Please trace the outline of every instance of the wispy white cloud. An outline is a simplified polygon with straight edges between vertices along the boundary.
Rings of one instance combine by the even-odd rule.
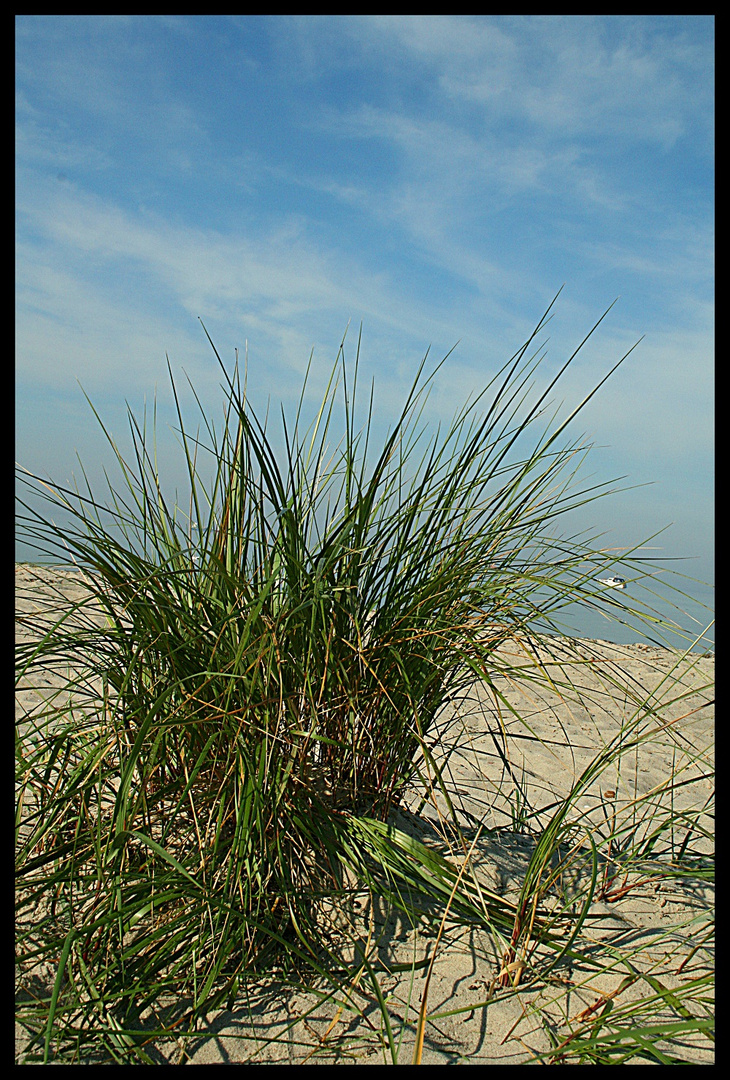
[[[643,332],[647,339],[587,409],[575,428],[611,449],[597,453],[598,470],[680,481],[679,502],[711,459],[713,234],[706,159],[712,144],[708,42],[701,32],[684,33],[681,19],[649,26],[642,20],[547,17],[310,16],[205,20],[206,44],[233,56],[241,76],[222,103],[206,84],[205,65],[191,91],[181,58],[202,28],[190,18],[29,22],[44,61],[20,48],[17,114],[17,329],[18,375],[27,402],[53,393],[71,412],[44,413],[60,461],[64,422],[77,433],[75,379],[110,401],[137,400],[165,377],[164,354],[214,388],[219,381],[197,318],[201,316],[226,359],[249,339],[261,390],[295,398],[311,347],[328,371],[347,321],[364,322],[363,375],[376,374],[384,418],[395,408],[428,344],[436,358],[461,341],[428,409],[432,419],[448,415],[520,345],[559,286],[567,282],[552,325],[546,373],[554,370],[617,293],[623,297],[555,397],[573,404]],[[240,134],[248,103],[263,103],[254,142]],[[30,429],[20,435],[27,446],[43,444]]]
[[[331,349],[347,318],[366,319],[366,333],[380,340],[389,332],[402,342],[425,347],[436,333],[439,347],[449,348],[457,335],[464,340],[454,364],[467,364],[463,374],[465,393],[475,388],[468,371],[482,353],[486,325],[495,321],[510,338],[489,342],[486,359],[491,366],[520,344],[520,334],[529,332],[530,322],[506,318],[499,304],[462,306],[459,325],[434,311],[426,324],[389,274],[374,272],[332,251],[320,251],[297,223],[283,223],[277,231],[221,235],[215,229],[175,225],[151,215],[139,216],[71,186],[36,185],[37,196],[19,197],[20,218],[30,221],[36,240],[21,242],[18,255],[23,268],[18,279],[20,373],[50,383],[68,380],[67,357],[75,357],[74,377],[91,378],[95,384],[143,381],[153,354],[161,361],[171,341],[182,340],[186,354],[193,353],[198,315],[213,329],[218,324],[230,344],[242,345],[240,334],[260,337],[275,348],[277,368],[301,373],[311,346]],[[614,400],[611,385],[601,394],[597,428],[647,433],[655,416],[658,427],[680,402],[685,413],[690,406],[682,382],[693,367],[697,421],[706,405],[712,345],[711,309],[694,304],[684,313],[689,329],[652,327],[651,343],[642,345],[637,359],[631,400]],[[449,247],[454,270],[480,280],[483,293],[488,294],[498,271],[454,244]],[[645,328],[616,333],[610,321],[599,335],[601,358],[608,368]],[[568,289],[563,311],[576,334],[587,329],[600,312],[575,303]],[[699,443],[688,424],[686,444],[675,433],[669,443],[672,454]],[[664,264],[631,265],[633,272],[662,276]],[[592,374],[576,386],[576,394],[587,391],[598,367],[591,365]],[[645,395],[650,394],[654,409],[642,419]],[[188,315],[190,331],[181,333],[179,314]],[[662,431],[656,430],[648,447],[662,444]],[[621,253],[605,251],[603,257],[617,264]],[[540,315],[536,296],[528,318]],[[562,348],[568,348],[571,340],[562,330]],[[54,341],[55,351],[49,356],[48,341]],[[698,441],[707,452],[706,438]]]
[[[688,254],[694,240],[693,278],[712,275],[705,226],[709,205],[674,219],[675,188],[637,181],[637,174],[663,175],[663,157],[679,138],[692,138],[695,154],[711,153],[711,86],[707,76],[708,49],[690,43],[678,20],[669,20],[659,49],[641,20],[628,23],[628,32],[612,34],[611,20],[576,17],[566,19],[381,16],[342,19],[352,46],[336,64],[365,65],[381,61],[384,83],[395,82],[391,100],[352,104],[333,100],[307,120],[313,131],[388,149],[379,187],[302,168],[296,181],[328,193],[383,225],[400,230],[433,263],[463,277],[473,289],[490,280],[489,263],[510,276],[510,255],[540,279],[549,260],[558,279],[569,277],[578,249],[600,272],[625,270],[663,279],[669,304],[686,287],[688,263],[668,241],[668,228],[677,229],[677,248]],[[319,79],[328,77],[323,46],[333,30],[329,21],[304,19],[296,22],[299,50],[320,57]],[[405,58],[425,71],[423,95],[398,94],[398,78],[391,73]],[[550,233],[549,249],[540,239]]]
[[[171,223],[152,214],[140,215],[70,185],[35,179],[27,194],[19,196],[19,220],[29,234],[18,247],[19,372],[46,382],[68,378],[64,363],[39,348],[41,339],[53,329],[57,348],[62,335],[75,358],[76,374],[106,385],[133,380],[137,372],[133,358],[157,350],[162,358],[164,333],[179,338],[173,327],[188,317],[192,331],[199,315],[211,329],[218,325],[229,343],[242,346],[241,336],[260,337],[275,353],[276,369],[301,373],[313,344],[331,350],[349,318],[371,318],[381,329],[389,325],[398,334],[424,332],[417,316],[398,295],[391,277],[380,271],[370,272],[334,251],[321,250],[294,221],[284,221],[275,229],[251,229],[223,235],[215,229]],[[129,334],[132,326],[144,323],[147,347],[143,349],[139,334]],[[117,341],[122,354],[112,349]]]
[[[698,93],[704,96],[706,137],[711,140],[711,93],[706,80],[706,66],[711,57],[712,17],[706,17],[704,47],[696,42],[697,19],[691,39],[682,18],[668,19],[661,28],[653,17],[615,20],[586,16],[527,16],[505,17],[455,16],[361,16],[350,26],[353,37],[376,37],[383,48],[396,47],[402,53],[427,64],[447,98],[481,106],[483,123],[517,119],[529,122],[542,140],[557,136],[600,135],[629,141],[643,140],[669,147],[687,132],[696,133]]]

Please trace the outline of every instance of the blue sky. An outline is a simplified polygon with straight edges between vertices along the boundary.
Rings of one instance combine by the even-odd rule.
[[[658,555],[692,557],[682,571],[707,581],[713,578],[714,176],[714,20],[709,16],[20,16],[16,18],[16,394],[17,459],[26,467],[63,483],[79,472],[76,451],[94,479],[101,469],[103,443],[79,382],[122,443],[127,401],[137,413],[158,389],[164,418],[167,353],[177,374],[186,371],[212,410],[218,409],[220,379],[198,320],[202,319],[224,359],[248,348],[251,393],[294,402],[312,349],[316,382],[328,373],[348,322],[351,348],[363,323],[363,373],[375,377],[380,421],[394,414],[427,347],[437,359],[459,342],[434,391],[429,417],[445,419],[519,347],[563,284],[549,332],[546,378],[567,357],[615,298],[620,298],[555,397],[571,406],[644,334],[641,344],[580,416],[579,427],[595,445],[587,471],[599,481],[619,475],[644,486],[592,507],[583,524],[607,530],[607,546],[632,545],[671,522]],[[173,441],[161,434],[161,461],[174,475]]]

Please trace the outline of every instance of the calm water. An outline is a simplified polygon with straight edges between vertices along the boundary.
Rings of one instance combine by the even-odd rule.
[[[692,648],[693,652],[714,651],[715,626],[706,629],[714,619],[714,589],[692,583],[692,595],[683,597],[668,592],[659,596],[647,595],[645,589],[628,587],[624,590],[608,590],[612,603],[600,611],[573,604],[565,608],[556,618],[562,631],[573,636],[610,640],[620,644],[629,644],[646,640],[654,640],[661,644],[680,649]],[[651,614],[660,616],[668,625],[653,628],[644,624],[627,610],[632,606],[645,612],[651,607]],[[671,630],[671,624],[677,624],[682,632]],[[683,590],[689,592],[689,586],[684,582]],[[692,644],[702,634],[701,639]]]
[[[555,619],[560,631],[571,636],[608,640],[621,644],[629,644],[650,639],[671,648],[686,649],[692,644],[692,652],[714,651],[714,625],[693,645],[694,638],[698,638],[714,618],[714,588],[694,582],[682,582],[682,588],[689,596],[678,596],[660,585],[656,590],[661,595],[652,595],[639,585],[629,584],[625,590],[607,589],[605,593],[606,601],[601,611],[577,604],[571,604],[555,615]],[[660,627],[642,626],[640,619],[626,611],[632,606],[644,611],[650,608],[668,624]],[[16,549],[17,561],[38,562],[27,548],[22,552]],[[678,624],[683,633],[671,629],[671,623]]]

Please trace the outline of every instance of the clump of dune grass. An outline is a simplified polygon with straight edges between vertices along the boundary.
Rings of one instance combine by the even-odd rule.
[[[26,686],[49,665],[74,658],[65,688],[21,725],[16,738],[18,959],[20,972],[47,971],[19,1001],[23,1021],[34,1037],[28,1060],[154,1063],[154,1040],[193,1033],[213,1011],[231,1005],[251,982],[274,969],[292,980],[314,972],[340,992],[349,976],[327,964],[338,950],[338,921],[322,914],[347,905],[364,886],[414,916],[435,909],[488,928],[503,940],[505,959],[498,985],[507,987],[526,936],[557,960],[570,951],[583,908],[574,910],[572,929],[544,909],[545,868],[564,839],[567,806],[556,812],[517,904],[485,888],[462,867],[392,825],[391,817],[409,790],[450,800],[431,736],[442,707],[477,678],[493,686],[506,671],[500,644],[552,629],[559,610],[576,600],[612,605],[594,579],[622,567],[639,576],[644,565],[577,539],[555,540],[556,519],[607,491],[577,484],[583,443],[564,441],[567,426],[599,386],[562,421],[545,416],[550,393],[576,352],[535,402],[529,399],[545,316],[527,343],[454,418],[447,431],[430,434],[421,417],[438,364],[428,372],[424,358],[401,412],[379,449],[371,446],[373,395],[361,426],[356,419],[358,359],[349,367],[342,348],[314,421],[304,426],[306,380],[293,424],[282,414],[284,454],[277,454],[266,419],[250,403],[237,361],[230,373],[221,359],[225,420],[219,433],[201,411],[205,436],[190,434],[170,370],[189,482],[184,512],[170,503],[146,429],[129,413],[133,452],[126,460],[102,424],[122,477],[104,497],[27,478],[29,485],[73,521],[63,528],[22,501],[21,530],[45,555],[82,568],[92,603],[41,624],[35,639],[18,647],[18,671]],[[357,976],[379,986],[365,949]],[[574,1051],[578,1032],[555,1055]],[[635,607],[637,619],[657,620]]]

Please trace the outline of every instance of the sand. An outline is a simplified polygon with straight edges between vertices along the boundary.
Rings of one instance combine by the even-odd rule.
[[[690,810],[712,795],[714,756],[714,655],[688,657],[644,643],[620,646],[607,641],[581,640],[571,655],[550,638],[538,653],[557,688],[552,692],[518,680],[496,679],[499,701],[481,683],[440,717],[440,758],[464,843],[473,844],[472,865],[484,886],[515,902],[536,840],[535,821],[547,822],[551,806],[568,792],[583,769],[637,712],[637,701],[651,705],[653,737],[600,776],[581,796],[578,807],[587,830],[614,813],[622,816],[638,797],[654,794],[643,806],[635,827],[650,830],[654,807],[671,797],[663,789],[672,771],[697,782],[676,789],[671,796],[675,810]],[[531,976],[538,956],[510,974],[520,982],[514,989],[495,986],[503,961],[487,931],[448,922],[438,942],[438,923],[424,923],[415,930],[392,912],[362,906],[362,930],[373,927],[378,939],[371,956],[388,1009],[401,1065],[412,1062],[415,1023],[426,985],[428,1009],[422,1064],[521,1064],[550,1047],[550,1030],[562,1037],[613,999],[614,1008],[649,996],[652,986],[640,976],[626,986],[629,973],[648,974],[669,991],[712,971],[712,951],[704,939],[712,919],[715,892],[709,883],[652,878],[615,878],[598,890],[580,941],[586,953],[605,958],[598,974],[582,963],[555,968],[547,980]],[[185,1058],[176,1042],[154,1048],[153,1060],[163,1063],[389,1064],[392,1060],[378,1005],[367,977],[338,997],[284,988],[274,973],[229,1010],[209,1016],[207,1030],[188,1046]],[[82,575],[16,565],[16,633],[20,641],[34,635],[41,612],[62,611],[85,597]],[[441,795],[424,808],[415,797],[407,801],[393,823],[460,862],[458,837],[445,825],[446,803]],[[71,666],[69,657],[31,690],[20,684],[16,697],[16,722],[22,726],[31,712],[61,685]],[[682,1057],[703,1064],[714,1062],[708,1040],[695,1035],[683,1039]],[[529,651],[524,640],[502,646],[529,673]],[[572,866],[576,884],[588,871],[588,857]],[[16,1059],[23,1064],[24,1032],[16,1029]],[[611,683],[619,677],[631,690],[620,694]],[[567,679],[576,687],[571,695],[556,690]],[[713,824],[706,814],[700,818],[713,836]],[[705,839],[703,854],[711,855],[712,843]],[[613,949],[614,967],[605,959]]]

